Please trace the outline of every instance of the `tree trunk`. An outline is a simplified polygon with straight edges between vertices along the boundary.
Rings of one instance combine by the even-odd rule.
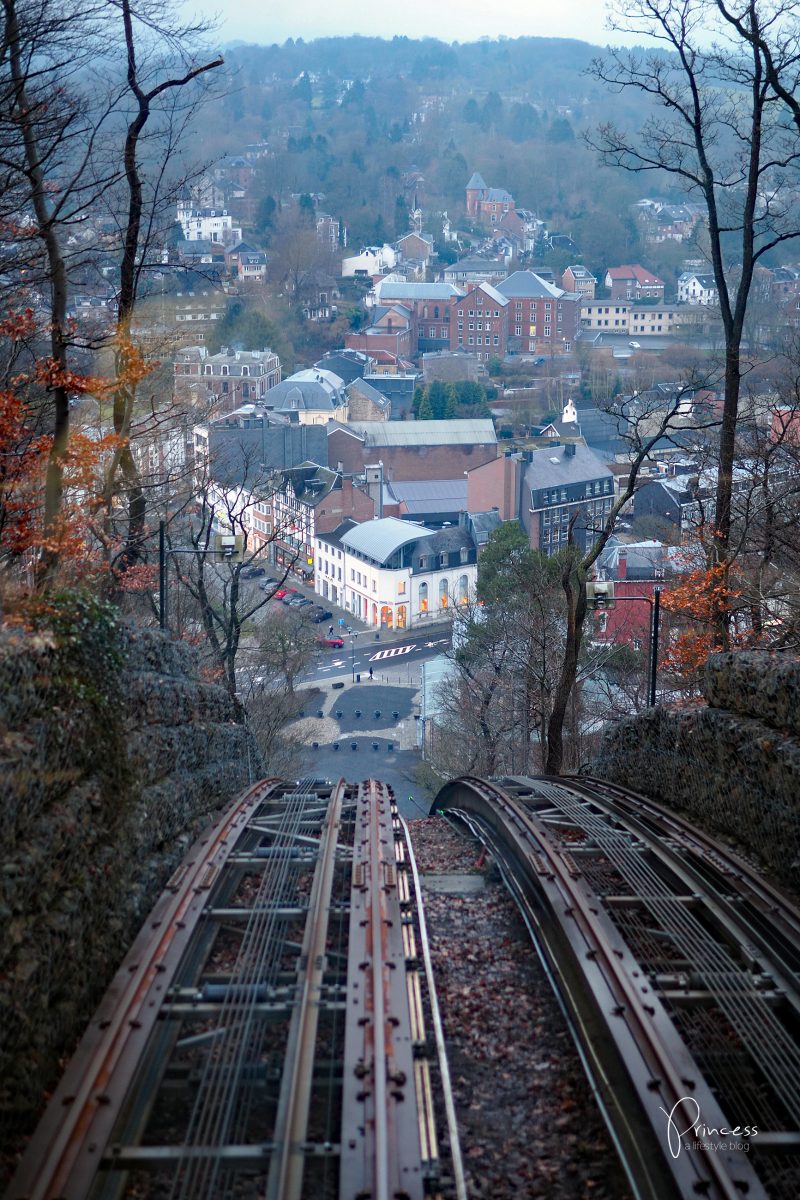
[[[548,727],[547,744],[546,774],[558,775],[562,773],[563,757],[563,728],[570,697],[576,682],[584,619],[586,612],[586,585],[572,560],[566,564],[562,580],[567,608],[567,620],[566,641],[559,679],[556,688]]]

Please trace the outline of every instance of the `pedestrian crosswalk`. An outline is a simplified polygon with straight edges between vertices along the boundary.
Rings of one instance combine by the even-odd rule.
[[[416,644],[412,644],[388,649],[380,651],[370,657],[369,661],[374,662],[383,660],[408,653],[416,648]]]

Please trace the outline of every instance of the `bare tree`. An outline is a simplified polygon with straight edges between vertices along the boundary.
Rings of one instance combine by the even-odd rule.
[[[787,84],[797,80],[796,3],[773,4],[750,0],[735,11],[723,0],[634,0],[614,12],[613,28],[646,37],[656,49],[612,50],[593,64],[594,75],[615,89],[632,89],[645,97],[649,105],[644,123],[635,135],[606,124],[590,141],[606,163],[634,172],[654,172],[703,202],[707,219],[705,237],[717,289],[724,336],[724,399],[719,448],[714,549],[717,562],[728,563],[730,554],[734,457],[742,375],[748,369],[741,356],[745,319],[757,264],[767,253],[800,233],[793,188],[800,149],[796,134],[784,119],[787,109],[795,116],[796,103]],[[721,645],[727,637],[728,614],[718,612],[717,639]]]
[[[271,509],[276,483],[269,475],[252,479],[245,460],[241,474],[243,482],[222,484],[207,475],[198,482],[195,494],[197,513],[191,518],[184,546],[170,545],[170,555],[175,558],[180,582],[197,602],[203,630],[213,666],[232,695],[238,691],[236,668],[237,659],[245,626],[263,611],[279,586],[277,582],[264,590],[248,581],[248,571],[269,562],[269,548],[281,532],[272,522],[269,534],[255,535],[254,522],[259,509]],[[227,556],[218,539],[222,530],[225,536],[237,539],[235,552]],[[290,563],[283,568],[284,579],[292,567]]]

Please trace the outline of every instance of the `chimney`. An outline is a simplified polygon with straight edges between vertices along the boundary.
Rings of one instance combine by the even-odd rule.
[[[625,580],[627,577],[627,551],[621,551],[618,553],[617,566],[617,580]]]
[[[576,453],[576,447],[575,443],[567,443],[564,447],[564,457],[574,457]]]

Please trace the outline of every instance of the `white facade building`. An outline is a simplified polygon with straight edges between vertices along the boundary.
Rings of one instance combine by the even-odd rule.
[[[359,254],[344,258],[342,262],[342,277],[365,276],[379,275],[394,268],[397,262],[397,253],[391,246],[385,244],[381,247],[367,247],[361,250]]]
[[[315,537],[315,590],[319,596],[344,608],[370,626],[400,629],[424,625],[447,615],[449,610],[475,597],[477,578],[477,552],[471,532],[463,525],[434,530],[392,517],[357,523],[346,521],[330,534]]]
[[[234,226],[232,216],[226,209],[204,208],[194,207],[190,201],[179,201],[177,208],[177,220],[181,224],[184,238],[188,241],[206,241],[223,245],[231,245],[242,240],[242,228]]]

